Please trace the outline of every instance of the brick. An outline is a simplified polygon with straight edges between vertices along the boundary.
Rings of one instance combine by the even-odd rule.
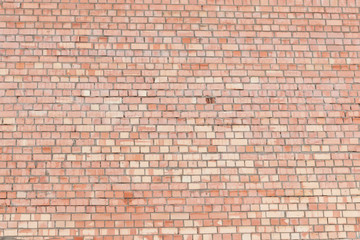
[[[175,130],[175,127],[173,126],[169,126],[165,125],[163,126],[157,126],[157,131],[162,132],[171,132]]]
[[[171,213],[171,219],[190,219],[190,217],[189,213]]]
[[[0,75],[7,75],[9,73],[9,69],[0,69]]]
[[[233,127],[232,125],[232,130],[236,132],[241,131],[241,132],[244,131],[250,131],[250,127],[248,126],[238,125],[234,125]]]
[[[99,132],[104,131],[111,131],[113,130],[113,126],[109,125],[103,125],[99,126],[95,126],[95,131],[101,131]]]
[[[230,89],[243,90],[244,88],[242,83],[238,83],[236,84],[226,84],[226,89]]]
[[[76,126],[76,131],[83,132],[81,131],[85,131],[89,132],[94,131],[94,126],[92,125],[80,125]]]
[[[196,228],[191,228],[187,227],[189,228],[181,228],[179,229],[179,233],[183,235],[190,235],[197,234],[198,232]]]
[[[233,227],[219,227],[219,233],[236,233],[237,231],[236,227],[235,226]]]
[[[216,227],[200,227],[199,229],[199,233],[202,234],[213,234],[218,232]]]

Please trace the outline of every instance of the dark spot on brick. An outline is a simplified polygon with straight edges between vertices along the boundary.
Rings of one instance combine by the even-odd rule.
[[[215,98],[213,97],[208,97],[207,96],[206,101],[207,104],[211,104],[215,103]]]
[[[51,153],[51,147],[43,147],[42,149],[44,153]]]
[[[124,192],[124,200],[127,205],[132,204],[130,203],[134,200],[134,196],[133,192]]]

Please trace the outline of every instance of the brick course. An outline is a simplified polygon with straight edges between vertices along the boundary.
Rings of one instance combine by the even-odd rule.
[[[238,240],[275,239],[356,239],[360,237],[360,96],[360,0],[82,0],[78,1],[56,0],[4,1],[0,3],[0,239],[37,239],[108,240],[112,239],[189,240],[227,239]]]

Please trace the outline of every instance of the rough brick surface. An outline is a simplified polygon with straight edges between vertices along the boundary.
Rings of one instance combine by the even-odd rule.
[[[350,0],[44,0],[1,0],[0,5],[0,239],[93,239],[201,240],[218,239],[241,240],[270,239],[355,239],[360,237],[360,94],[360,1]]]

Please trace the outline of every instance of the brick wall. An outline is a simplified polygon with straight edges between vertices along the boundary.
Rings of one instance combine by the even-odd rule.
[[[360,39],[360,1],[347,0],[95,0],[1,0],[0,8],[0,239],[145,239],[149,240],[270,239],[355,239],[360,236],[360,148],[359,144],[360,102]]]

